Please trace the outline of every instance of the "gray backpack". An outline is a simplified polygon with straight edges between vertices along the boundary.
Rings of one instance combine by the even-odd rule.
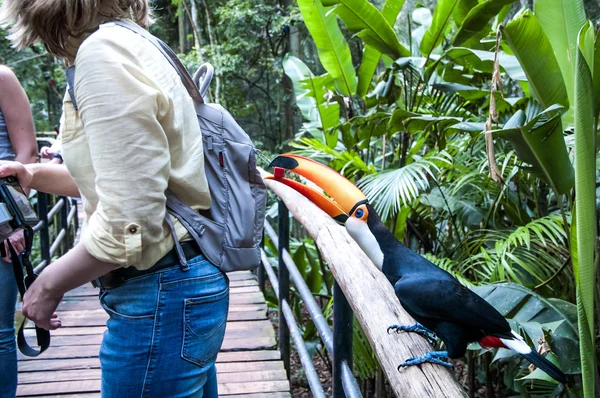
[[[202,133],[206,175],[209,186],[212,202],[210,209],[198,212],[189,207],[168,190],[166,194],[168,211],[182,223],[197,243],[207,259],[224,272],[254,269],[260,264],[260,245],[264,223],[266,200],[266,189],[261,176],[256,167],[256,150],[249,137],[226,110],[219,105],[205,103],[204,97],[213,75],[213,68],[208,64],[203,64],[192,78],[174,53],[165,43],[137,25],[122,21],[113,21],[118,25],[136,32],[148,40],[158,48],[177,71],[183,83],[194,102],[200,128]],[[69,92],[75,106],[74,85],[75,67],[67,72]],[[181,262],[185,264],[186,260],[179,242],[175,237],[176,247]],[[167,220],[174,234],[169,216]]]

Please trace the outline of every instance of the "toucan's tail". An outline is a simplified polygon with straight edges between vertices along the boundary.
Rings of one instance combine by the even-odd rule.
[[[567,382],[565,374],[555,365],[543,356],[533,349],[524,341],[522,337],[513,331],[512,333],[514,337],[513,339],[506,339],[502,338],[500,339],[506,347],[516,352],[557,381],[564,384]]]
[[[555,365],[543,356],[534,350],[533,350],[528,354],[519,354],[528,360],[538,368],[545,372],[551,377],[557,381],[561,383],[566,384],[566,377],[564,373]]]

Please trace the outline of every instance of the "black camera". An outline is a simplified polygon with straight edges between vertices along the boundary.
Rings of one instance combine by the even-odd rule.
[[[5,240],[15,232],[24,229],[31,228],[39,222],[38,217],[34,209],[31,205],[28,198],[20,186],[17,179],[13,176],[9,176],[4,178],[0,178],[0,242]]]

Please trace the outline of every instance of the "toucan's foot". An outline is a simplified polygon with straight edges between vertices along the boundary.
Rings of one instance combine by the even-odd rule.
[[[422,336],[426,339],[433,345],[436,343],[437,339],[435,334],[430,330],[426,328],[422,325],[418,323],[410,326],[402,325],[393,325],[389,326],[387,331],[389,335],[391,329],[397,332],[395,333],[400,333],[401,331],[410,332],[416,333]]]
[[[449,368],[453,365],[439,358],[448,358],[448,351],[436,351],[434,352],[430,352],[420,357],[407,359],[406,361],[398,366],[398,372],[401,368],[415,365],[419,365],[423,363],[430,362],[428,363],[438,364]]]

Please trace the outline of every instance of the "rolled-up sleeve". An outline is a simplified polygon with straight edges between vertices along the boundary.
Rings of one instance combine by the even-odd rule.
[[[165,239],[165,195],[170,173],[170,159],[167,136],[160,123],[161,111],[170,104],[168,97],[140,63],[140,55],[113,42],[102,40],[101,36],[94,35],[82,45],[77,56],[77,67],[75,93],[89,148],[93,170],[96,174],[95,189],[98,196],[98,202],[95,212],[90,216],[81,240],[90,254],[99,260],[124,266],[138,265],[141,260],[143,247],[150,247]]]

